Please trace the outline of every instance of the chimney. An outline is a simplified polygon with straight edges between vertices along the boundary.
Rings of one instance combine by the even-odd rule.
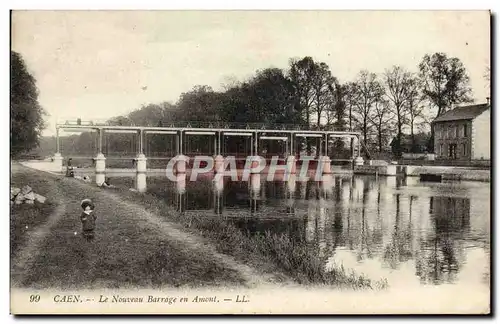
[[[487,104],[489,105],[490,103],[490,97],[486,97]]]

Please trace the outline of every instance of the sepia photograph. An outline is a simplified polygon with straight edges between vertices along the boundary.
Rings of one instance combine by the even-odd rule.
[[[492,189],[491,64],[492,13],[487,10],[442,11],[288,10],[10,10],[10,313],[14,315],[43,314],[307,314],[352,315],[433,314],[490,315],[491,311]]]

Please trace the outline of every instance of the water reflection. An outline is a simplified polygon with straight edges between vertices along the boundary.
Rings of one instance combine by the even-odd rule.
[[[299,244],[315,245],[317,253],[325,257],[327,264],[340,264],[377,279],[385,276],[392,285],[399,281],[403,283],[432,284],[471,282],[488,283],[490,243],[489,221],[490,217],[489,204],[490,194],[488,184],[453,183],[431,184],[422,184],[415,178],[402,179],[394,177],[359,177],[331,175],[325,176],[319,181],[304,181],[293,176],[286,181],[266,181],[266,175],[252,174],[247,181],[232,181],[227,178],[209,177],[192,183],[182,176],[175,183],[159,177],[148,177],[147,190],[162,198],[182,213],[193,212],[210,217],[217,215],[233,223],[248,235],[260,234],[268,231],[274,233],[286,233]]]

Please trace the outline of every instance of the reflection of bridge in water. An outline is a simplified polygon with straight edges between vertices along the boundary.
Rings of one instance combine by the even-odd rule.
[[[352,163],[362,160],[360,153],[360,134],[356,132],[332,131],[295,129],[222,128],[208,127],[203,128],[183,127],[152,127],[130,126],[87,125],[57,124],[56,129],[56,153],[54,157],[54,163],[57,170],[62,171],[64,157],[61,153],[61,142],[60,131],[83,133],[90,133],[90,150],[80,155],[70,154],[73,159],[81,158],[93,160],[96,174],[96,183],[102,184],[106,170],[106,160],[121,159],[133,160],[135,169],[139,173],[147,172],[149,160],[170,160],[176,158],[176,171],[183,173],[189,166],[189,158],[196,155],[204,155],[214,157],[217,170],[217,163],[223,163],[224,156],[234,156],[241,161],[251,157],[261,156],[267,159],[272,156],[277,156],[279,160],[290,166],[290,172],[294,173],[297,165],[306,160],[321,163],[324,173],[330,173],[331,157],[334,150],[335,140],[350,140],[350,153],[347,159],[334,159]],[[112,150],[128,140],[130,144],[130,150],[118,152]],[[117,136],[119,142],[113,143],[110,136]],[[311,147],[315,152],[310,152]]]

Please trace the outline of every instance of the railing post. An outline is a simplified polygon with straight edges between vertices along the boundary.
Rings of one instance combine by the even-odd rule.
[[[59,153],[60,155],[60,143],[59,130],[60,130],[58,126],[56,129],[56,153]]]
[[[329,137],[328,133],[325,133],[325,141],[324,156],[328,156],[328,145]]]
[[[60,152],[60,144],[59,129],[60,128],[56,127],[56,152],[54,155],[53,160],[54,170],[58,172],[62,172],[63,170],[63,158]]]
[[[216,156],[218,151],[217,150],[217,134],[214,134],[214,144],[213,155]]]
[[[218,155],[221,155],[222,153],[222,143],[221,139],[222,135],[222,131],[219,131],[218,134],[218,146],[217,144],[218,150]]]
[[[98,128],[98,154],[102,154],[102,150],[103,136],[103,131],[105,131],[101,128]]]
[[[183,132],[182,129],[179,133],[179,142],[180,140],[179,151],[180,155],[184,154],[183,153]]]
[[[257,156],[259,154],[258,151],[259,153],[258,148],[258,133],[256,130],[255,135],[255,152]]]
[[[143,135],[143,130],[142,127],[139,131],[139,145],[138,150],[139,152],[137,153],[141,154],[144,154],[144,150]]]

